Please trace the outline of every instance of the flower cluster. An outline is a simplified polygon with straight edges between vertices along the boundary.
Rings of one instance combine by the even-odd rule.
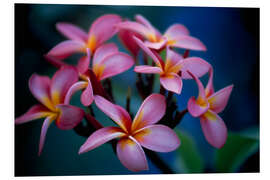
[[[51,78],[34,74],[29,78],[29,89],[40,104],[34,105],[25,114],[15,119],[15,124],[22,124],[36,119],[45,118],[41,130],[39,150],[39,156],[42,151],[48,128],[54,120],[59,129],[66,130],[73,129],[80,135],[89,137],[79,150],[79,154],[87,152],[107,142],[111,142],[121,163],[128,169],[132,171],[148,170],[148,165],[144,148],[159,152],[172,152],[180,146],[180,140],[173,129],[180,121],[185,113],[189,112],[193,117],[199,117],[203,133],[209,144],[216,148],[220,148],[225,144],[227,137],[227,129],[225,123],[218,115],[226,106],[232,90],[233,85],[228,86],[214,93],[213,80],[213,67],[206,61],[199,57],[189,57],[189,50],[206,51],[206,46],[198,39],[191,36],[189,30],[181,24],[175,24],[169,27],[164,34],[160,33],[150,22],[140,15],[135,15],[135,21],[123,20],[119,15],[109,14],[100,17],[93,22],[88,33],[76,26],[69,23],[57,23],[56,27],[58,31],[68,38],[51,49],[45,56],[47,61],[59,68]],[[128,94],[126,108],[117,105],[113,96],[110,78],[126,71],[135,64],[134,70],[138,78],[136,85],[143,102],[135,116],[130,111],[131,94]],[[192,97],[188,101],[186,110],[178,111],[176,103],[172,96],[181,94],[183,86],[182,79],[194,79],[198,86],[198,98]],[[91,107],[93,103],[120,127],[104,127],[99,123],[99,119],[94,114]],[[106,42],[116,34],[127,49],[131,54],[120,52],[116,44]],[[80,101],[90,112],[70,104],[73,93],[81,91]],[[63,61],[75,52],[83,54],[76,65],[69,65]],[[159,75],[160,92],[155,92],[153,87],[155,74]],[[208,83],[205,88],[199,78],[208,73],[209,77]],[[186,51],[182,54],[178,53],[174,48],[180,48]],[[140,49],[142,53],[143,63],[139,60]],[[87,121],[88,127],[82,125],[83,119]],[[148,57],[154,61],[152,63]],[[165,52],[166,56],[161,55]]]

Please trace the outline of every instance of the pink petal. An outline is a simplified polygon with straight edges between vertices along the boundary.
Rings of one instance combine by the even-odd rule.
[[[166,108],[166,100],[164,96],[159,94],[152,94],[149,96],[144,100],[137,113],[132,124],[132,130],[133,132],[139,129],[156,123],[164,116]]]
[[[201,117],[200,121],[203,132],[205,137],[209,144],[216,148],[221,148],[225,144],[227,137],[227,129],[225,124],[221,118],[215,113],[210,110],[209,110]]]
[[[74,128],[83,118],[84,116],[84,112],[82,109],[75,106],[68,105],[62,104],[61,104],[57,105],[57,108],[59,108],[60,112],[60,113],[56,121],[56,124],[59,129],[66,130]]]
[[[191,97],[188,102],[188,107],[187,105],[189,113],[194,117],[198,117],[205,113],[209,108],[209,102],[208,104],[206,100],[204,103],[200,104],[198,104],[197,99],[196,101],[195,97]]]
[[[57,30],[63,34],[63,35],[72,40],[80,41],[84,42],[87,41],[88,36],[86,32],[77,26],[74,25],[69,23],[65,23],[61,22],[63,23],[57,23],[56,26]]]
[[[187,71],[191,77],[195,80],[198,86],[199,91],[198,95],[198,99],[202,100],[203,101],[207,101],[204,88],[202,83],[197,76],[192,73],[189,71]]]
[[[135,134],[134,138],[144,147],[151,150],[159,152],[168,152],[173,151],[179,147],[180,143],[180,141],[178,137],[174,131],[168,127],[163,125],[151,125],[144,128],[137,133]]]
[[[90,64],[90,60],[91,54],[90,50],[87,48],[87,56],[84,56],[80,58],[78,62],[77,69],[79,73],[84,74],[88,69]]]
[[[200,77],[207,73],[211,67],[211,65],[207,62],[201,58],[197,57],[190,57],[185,59],[181,62],[182,66],[181,70],[182,74],[182,78],[185,79],[190,79],[192,78],[187,71],[189,71],[193,74],[198,77]]]
[[[117,144],[117,155],[119,159],[124,166],[131,171],[137,172],[140,171],[144,170],[148,170],[148,166],[145,154],[141,146],[137,143],[135,139],[133,140],[132,140],[128,138],[123,138],[122,140],[121,138]]]
[[[106,57],[106,58],[102,60],[98,66],[98,68],[102,68],[102,72],[99,74],[98,79],[101,80],[114,76],[123,72],[127,70],[133,66],[134,65],[134,61],[132,57],[127,54],[120,52],[118,52]]]
[[[15,119],[15,123],[16,125],[19,124],[25,123],[36,119],[43,118],[47,116],[52,112],[44,106],[39,104],[37,105],[35,105],[30,108],[26,113],[20,116]]]
[[[119,31],[118,36],[123,45],[130,51],[135,58],[136,58],[139,52],[140,48],[136,43],[134,39],[133,40],[133,36],[134,36],[142,40],[143,38],[142,36],[137,33],[136,33],[132,31],[122,29],[122,30]]]
[[[182,48],[193,50],[205,51],[207,50],[205,45],[198,39],[197,38],[185,35],[181,35],[183,36],[176,38],[178,39],[174,39],[175,43],[174,42],[171,46]]]
[[[38,154],[40,157],[43,148],[47,132],[48,129],[50,125],[53,121],[55,118],[55,116],[50,116],[46,118],[43,123],[40,136],[39,150]]]
[[[77,71],[74,67],[70,66],[65,66],[60,68],[53,76],[51,82],[51,91],[50,89],[52,99],[55,105],[56,104],[63,103],[67,92],[72,85],[76,82],[78,81],[78,75]]]
[[[79,41],[69,40],[65,40],[67,41],[64,41],[55,46],[54,48],[49,51],[47,55],[50,56],[54,57],[60,60],[64,59],[69,56],[73,54],[73,53],[82,52],[83,52],[85,48],[85,44]]]
[[[120,128],[116,127],[105,127],[100,129],[99,129],[92,134],[90,136],[86,141],[80,148],[79,153],[80,154],[87,152],[96,148],[109,141],[113,139],[118,138],[125,136],[125,133]]]
[[[209,79],[207,85],[205,89],[206,97],[207,97],[211,96],[214,92],[213,79],[213,69],[214,68],[210,67],[209,72]]]
[[[154,74],[158,74],[162,73],[162,69],[158,67],[154,67],[146,65],[138,65],[140,66],[135,66],[134,71],[138,73]]]
[[[119,30],[127,30],[132,31],[141,35],[146,38],[148,38],[149,35],[155,33],[152,30],[139,23],[135,22],[127,21],[123,22],[117,24],[117,28],[119,28]]]
[[[155,28],[154,28],[150,22],[145,18],[141,15],[136,15],[135,17],[136,21],[144,25],[150,30],[156,34],[156,36],[161,37],[161,33]]]
[[[130,128],[131,124],[131,120],[130,117],[127,112],[125,113],[122,112],[126,110],[121,109],[116,105],[113,104],[104,98],[100,96],[96,95],[94,99],[96,104],[98,108],[102,111],[108,116],[116,123],[125,131],[128,132]]]
[[[163,63],[149,48],[145,46],[143,42],[139,39],[135,37],[134,38],[134,39],[138,45],[142,48],[145,53],[151,57],[156,64],[160,67],[164,66],[162,65]]]
[[[167,47],[167,51],[165,52],[167,52],[165,65],[165,71],[167,72],[171,72],[178,73],[179,71],[182,67],[183,57],[179,54],[169,49],[171,48]]]
[[[93,23],[89,31],[89,38],[91,38],[91,36],[94,36],[96,40],[97,44],[97,46],[101,44],[109,39],[116,33],[117,33],[117,28],[116,30],[115,25],[121,22],[121,17],[117,15],[111,14],[106,14],[108,15],[104,15],[96,19]]]
[[[38,100],[44,105],[51,110],[54,110],[54,106],[51,101],[50,96],[50,86],[51,80],[46,76],[40,76],[36,74],[34,74],[30,77],[29,82],[29,88],[31,92],[37,100]]]
[[[88,81],[86,89],[82,92],[81,99],[81,101],[84,106],[88,106],[91,105],[94,99],[93,88],[92,90],[92,85],[89,78],[87,78]]]
[[[108,56],[118,52],[118,47],[113,43],[108,43],[110,44],[105,44],[101,46],[95,51],[93,59],[93,66],[97,65],[98,64],[104,59]]]
[[[208,99],[208,101],[210,105],[210,109],[216,113],[218,113],[222,112],[225,108],[227,104],[231,93],[233,88],[233,85],[229,85],[231,86],[228,86],[211,95]]]
[[[163,87],[169,91],[171,91],[175,93],[180,94],[182,90],[182,79],[175,73],[171,73],[165,76],[161,76],[160,78],[160,82]]]
[[[75,83],[71,86],[66,94],[64,102],[64,104],[69,104],[70,102],[70,100],[74,93],[75,93],[80,90],[85,89],[88,85],[88,83],[84,81],[77,81],[79,82]]]
[[[145,46],[146,46],[151,49],[160,50],[161,49],[167,44],[167,40],[162,40],[158,42],[154,42],[146,41],[144,42]]]
[[[189,35],[189,31],[184,25],[180,24],[175,24],[173,25],[172,25],[168,28],[164,34],[164,36],[168,38],[169,40],[173,40],[179,38],[179,36],[185,35]]]

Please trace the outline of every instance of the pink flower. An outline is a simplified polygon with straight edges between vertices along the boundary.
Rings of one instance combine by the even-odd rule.
[[[94,54],[93,58],[92,69],[97,80],[100,81],[110,77],[114,76],[123,72],[129,69],[135,63],[132,57],[124,53],[118,51],[118,49],[116,45],[112,43],[108,43],[110,44],[105,44],[99,47]],[[93,90],[89,75],[87,75],[88,67],[90,60],[90,56],[88,52],[88,56],[80,58],[77,68],[80,73],[81,80],[72,85],[66,97],[65,103],[68,104],[72,95],[79,90],[85,89],[84,90],[81,96],[81,101],[83,105],[88,106],[91,104],[94,98]]]
[[[117,23],[121,22],[121,18],[118,15],[109,14],[102,16],[95,20],[91,26],[89,30],[88,34],[83,30],[76,26],[68,23],[57,23],[56,27],[58,31],[59,31],[65,36],[70,39],[60,43],[48,52],[47,57],[53,57],[61,60],[73,54],[78,52],[87,53],[87,49],[89,49],[91,54],[93,54],[97,48],[101,46],[104,42],[111,38],[117,31],[115,27],[114,27]]]
[[[180,140],[174,131],[168,127],[163,125],[153,125],[156,123],[162,118],[165,113],[166,106],[165,97],[159,94],[153,94],[145,99],[132,122],[128,113],[121,106],[115,105],[100,96],[95,96],[95,102],[97,106],[117,124],[121,127],[107,127],[100,129],[93,133],[81,147],[79,151],[79,154],[87,152],[113,139],[120,138],[117,144],[117,155],[122,164],[131,171],[136,171],[147,170],[148,166],[145,154],[141,146],[154,151],[163,152],[169,152],[175,150],[180,144]]]
[[[163,48],[165,46],[169,46],[188,49],[193,50],[200,50],[205,51],[206,49],[205,45],[198,39],[193,37],[189,35],[189,33],[188,29],[184,26],[180,24],[175,24],[169,27],[163,35],[155,28],[151,25],[151,23],[142,16],[140,15],[136,15],[135,18],[137,22],[128,21],[124,22],[121,22],[116,26],[120,29],[124,29],[132,31],[137,33],[143,36],[146,40],[145,42],[144,42],[146,46],[152,49],[159,50]]]
[[[202,129],[205,137],[209,144],[210,144],[216,148],[221,148],[225,144],[227,137],[227,129],[225,124],[222,119],[218,115],[218,113],[222,112],[225,108],[228,102],[231,92],[233,88],[233,85],[228,86],[214,93],[213,82],[213,71],[211,68],[209,80],[206,88],[204,89],[203,85],[196,75],[189,72],[190,74],[196,82],[198,86],[199,92],[197,99],[195,97],[191,97],[188,102],[188,110],[193,117],[199,117]]]
[[[185,79],[189,79],[192,77],[187,73],[187,69],[188,70],[200,77],[209,71],[209,69],[211,65],[202,59],[197,57],[191,57],[183,59],[184,58],[180,55],[171,50],[167,46],[167,56],[165,62],[165,64],[159,55],[148,48],[145,45],[142,41],[135,37],[134,38],[137,43],[144,51],[147,54],[153,59],[157,66],[158,67],[147,66],[149,65],[144,65],[136,66],[134,69],[135,72],[142,73],[150,73],[159,74],[160,76],[160,82],[163,87],[169,91],[176,92],[174,93],[180,94],[182,89],[182,78]],[[181,72],[181,77],[179,76],[178,72]]]
[[[31,92],[34,96],[41,104],[35,105],[29,109],[26,113],[19,117],[15,118],[15,124],[20,124],[28,122],[37,119],[42,118],[46,118],[42,126],[40,138],[39,151],[39,155],[40,155],[44,144],[47,131],[48,128],[54,120],[57,126],[57,127],[63,130],[73,129],[83,118],[84,114],[83,110],[77,107],[69,105],[63,105],[66,93],[73,83],[75,83],[78,79],[78,74],[75,68],[71,67],[63,67],[57,71],[51,79],[46,76],[40,76],[34,73],[29,80],[29,88]]]

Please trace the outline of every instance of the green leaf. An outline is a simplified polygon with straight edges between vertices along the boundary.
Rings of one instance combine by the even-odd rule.
[[[227,141],[223,148],[217,150],[216,155],[216,167],[218,172],[236,172],[241,165],[252,155],[257,152],[259,148],[258,129],[251,128],[251,129],[246,130],[241,133],[230,133],[229,132]]]
[[[182,131],[175,130],[181,141],[181,145],[180,146],[177,150],[176,165],[176,170],[180,172],[181,173],[199,173],[203,172],[204,168],[204,165],[203,160],[195,144],[193,139],[191,138],[189,134],[181,130]]]

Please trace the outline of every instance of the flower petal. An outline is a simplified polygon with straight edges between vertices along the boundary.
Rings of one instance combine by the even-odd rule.
[[[56,26],[57,30],[63,34],[63,35],[72,40],[82,41],[83,42],[87,41],[88,36],[86,32],[77,26],[74,25],[69,23],[59,22],[61,23],[57,23]]]
[[[210,144],[216,148],[221,148],[225,144],[227,137],[227,129],[225,124],[221,118],[214,112],[210,110],[209,110],[201,117],[200,121],[203,132],[205,137],[209,144]]]
[[[86,89],[82,92],[81,97],[81,101],[84,106],[88,106],[91,105],[94,99],[93,88],[92,90],[92,85],[89,78],[87,78],[88,81]]]
[[[170,49],[168,46],[166,52],[167,52],[166,57],[165,68],[165,72],[169,72],[178,73],[179,71],[182,67],[183,57],[179,54],[171,50]]]
[[[123,138],[122,140],[121,138],[117,144],[117,155],[122,164],[128,169],[132,171],[136,172],[144,170],[148,170],[148,166],[145,154],[141,146],[136,142],[135,141],[128,138]]]
[[[168,38],[169,40],[173,40],[179,38],[179,36],[185,35],[189,35],[189,31],[184,25],[180,24],[174,24],[172,25],[168,28],[164,34],[164,36]]]
[[[150,49],[144,45],[144,43],[139,39],[135,37],[133,37],[136,42],[143,50],[148,56],[150,56],[157,65],[157,66],[161,67],[163,66],[162,63],[163,63]]]
[[[211,96],[214,92],[213,79],[213,69],[214,68],[210,67],[209,72],[209,79],[207,85],[205,89],[206,97],[207,97]]]
[[[117,24],[117,28],[119,28],[121,30],[127,30],[135,32],[141,35],[146,38],[147,38],[154,33],[152,30],[139,23],[135,22],[127,21],[123,22]]]
[[[182,48],[188,49],[192,50],[205,51],[207,50],[205,45],[198,39],[197,38],[186,35],[181,35],[183,36],[176,38],[178,39],[174,39],[174,43],[171,44],[171,46]]]
[[[56,58],[47,54],[43,56],[45,57],[44,58],[51,64],[57,68],[61,68],[62,66],[69,65],[67,63],[63,62],[63,61]]]
[[[206,101],[206,97],[204,88],[202,83],[199,79],[198,77],[188,70],[187,72],[188,72],[191,77],[192,75],[193,80],[194,79],[198,86],[199,93],[198,94],[198,98],[203,98],[201,99]]]
[[[67,92],[72,85],[76,82],[78,81],[78,75],[77,71],[74,67],[70,66],[63,66],[65,67],[61,67],[53,76],[51,82],[51,89],[50,89],[52,101],[56,104],[63,103]]]
[[[56,107],[60,109],[60,113],[56,121],[56,123],[57,127],[63,130],[66,130],[74,128],[83,118],[84,116],[84,112],[82,109],[75,106],[68,105],[62,104],[60,104]]]
[[[186,58],[181,62],[182,68],[181,66],[182,78],[185,79],[190,79],[193,77],[186,71],[190,71],[193,74],[198,77],[200,77],[207,73],[211,67],[211,65],[207,62],[201,58],[197,57],[188,57],[190,58]]]
[[[39,150],[38,154],[40,157],[43,148],[47,132],[48,129],[51,123],[52,123],[56,116],[48,116],[44,121],[42,127],[40,137]]]
[[[209,103],[206,102],[201,104],[198,104],[197,99],[196,101],[195,97],[191,97],[188,102],[188,110],[190,114],[194,117],[198,117],[205,113],[209,108]]]
[[[146,41],[144,43],[146,47],[147,45],[147,47],[152,49],[159,50],[163,48],[167,43],[167,40],[162,40],[158,42],[154,42]]]
[[[156,35],[156,36],[161,37],[161,33],[154,27],[152,25],[148,20],[141,15],[139,15],[139,14],[135,16],[136,21],[144,25]]]
[[[174,131],[170,128],[164,125],[151,125],[144,128],[134,135],[134,138],[144,147],[151,150],[159,152],[168,152],[173,151],[179,147],[180,143],[180,141],[178,137]]]
[[[133,66],[134,62],[133,58],[127,54],[120,52],[112,54],[101,61],[97,68],[98,69],[97,74],[96,73],[98,79],[101,80],[114,76],[123,72],[127,70]],[[117,67],[116,65],[117,63]],[[94,69],[95,71],[95,68]]]
[[[90,50],[87,48],[87,56],[84,56],[80,58],[77,65],[77,69],[79,73],[84,74],[88,69],[90,64],[90,60],[91,54]]]
[[[180,94],[182,90],[182,79],[175,73],[171,73],[165,76],[161,76],[160,78],[160,82],[163,87],[169,91],[171,91],[175,93]]]
[[[47,55],[50,56],[54,57],[60,60],[64,59],[69,56],[73,54],[74,53],[79,52],[83,52],[85,48],[85,44],[79,41],[69,40],[67,40],[60,43],[50,50]]]
[[[131,120],[130,117],[127,112],[125,113],[123,113],[124,109],[120,109],[118,106],[113,104],[104,98],[100,96],[96,95],[94,99],[96,104],[98,108],[102,111],[108,116],[116,123],[126,132],[128,132],[130,128],[131,124]]]
[[[216,113],[219,113],[223,111],[227,104],[231,93],[233,88],[233,85],[229,85],[231,86],[228,86],[211,95],[208,99],[208,101],[210,105],[210,109]]]
[[[162,69],[158,67],[154,67],[146,65],[138,65],[140,66],[135,66],[134,71],[138,73],[154,74],[158,74],[162,73]]]
[[[117,127],[107,127],[99,129],[92,134],[90,136],[86,141],[80,148],[79,153],[80,154],[87,152],[96,148],[109,141],[113,139],[118,138],[125,136],[125,135],[126,134],[121,131],[123,130]]]
[[[149,96],[144,100],[137,113],[132,124],[132,132],[149,125],[155,124],[157,122],[164,116],[166,108],[166,100],[164,96],[159,94],[152,94]]]
[[[93,66],[97,65],[98,64],[105,58],[110,55],[118,52],[118,47],[113,43],[108,43],[110,44],[105,44],[101,46],[95,51],[93,59]]]
[[[70,102],[70,100],[73,94],[80,90],[85,89],[88,85],[88,83],[84,81],[79,81],[75,83],[71,86],[66,94],[64,102],[64,104],[69,104]]]
[[[89,39],[91,39],[91,37],[95,37],[97,46],[98,46],[109,39],[116,33],[117,33],[117,29],[114,26],[122,21],[120,16],[112,14],[106,14],[108,15],[104,15],[96,19],[91,26],[90,30],[89,31]]]
[[[20,116],[15,119],[15,123],[16,125],[19,124],[25,123],[36,119],[43,118],[49,115],[51,115],[51,111],[44,106],[39,104],[37,105],[35,105],[30,108],[26,113]]]
[[[29,82],[29,88],[31,92],[37,100],[38,100],[44,105],[51,110],[54,110],[54,106],[51,101],[50,94],[50,86],[51,80],[46,76],[40,76],[36,74],[34,74],[30,77]]]

